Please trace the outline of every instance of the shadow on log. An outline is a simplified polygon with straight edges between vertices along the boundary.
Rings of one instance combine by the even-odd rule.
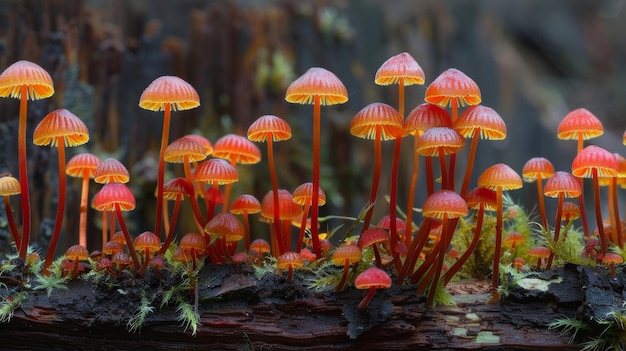
[[[355,308],[365,293],[350,287],[341,293],[315,292],[306,287],[307,275],[296,274],[291,284],[282,276],[270,273],[258,280],[251,269],[221,265],[205,267],[198,281],[200,325],[195,336],[191,336],[191,329],[183,330],[175,302],[160,305],[170,289],[181,282],[182,277],[170,276],[163,280],[156,279],[151,271],[142,278],[105,279],[95,284],[82,278],[71,281],[66,289],[54,289],[48,299],[44,290],[31,290],[9,323],[0,326],[1,349],[24,350],[42,349],[53,350],[186,350],[200,346],[214,350],[406,350],[410,349],[453,350],[578,350],[582,346],[568,343],[569,336],[547,328],[547,324],[565,316],[575,318],[588,298],[581,284],[592,269],[570,265],[539,278],[550,282],[556,276],[562,277],[558,284],[549,284],[547,291],[513,288],[501,304],[487,304],[489,287],[487,282],[452,283],[449,289],[455,297],[456,306],[427,309],[423,298],[415,295],[413,286],[396,286],[377,293],[367,311],[360,312]],[[128,322],[141,304],[143,293],[153,308],[138,332],[128,332]],[[1,292],[5,297],[17,288],[8,284]],[[183,298],[193,305],[193,294],[185,290]]]

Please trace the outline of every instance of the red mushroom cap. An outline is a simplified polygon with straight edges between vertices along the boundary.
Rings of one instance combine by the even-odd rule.
[[[380,66],[375,75],[375,83],[379,85],[385,85],[398,84],[401,78],[402,80],[402,84],[406,86],[415,84],[420,85],[424,84],[425,79],[424,72],[415,59],[408,52],[403,52],[388,59]]]
[[[481,94],[478,85],[470,78],[462,72],[454,68],[450,68],[442,73],[430,84],[425,93],[425,101],[434,104],[444,107],[450,106],[452,100],[457,100],[456,104],[460,106],[471,105],[478,105],[481,101]]]
[[[459,218],[468,214],[468,208],[464,199],[454,191],[448,190],[440,190],[429,196],[425,201],[422,207],[422,212],[423,216],[432,218],[441,219],[445,216],[449,218]]]
[[[357,289],[384,288],[389,288],[391,285],[391,279],[389,275],[384,271],[380,269],[375,267],[371,267],[361,273],[356,277],[355,282],[355,286]]]
[[[348,99],[347,90],[341,81],[331,72],[325,69],[316,67],[312,67],[301,76],[290,84],[286,92],[286,101],[291,103],[308,104],[313,104],[316,95],[319,97],[320,105],[329,105],[345,103]]]

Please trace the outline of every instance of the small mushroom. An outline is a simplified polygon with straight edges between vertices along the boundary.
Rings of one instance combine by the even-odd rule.
[[[356,277],[355,282],[355,287],[358,289],[369,289],[367,294],[358,305],[358,310],[366,310],[377,289],[384,288],[389,288],[391,285],[391,279],[389,275],[384,271],[380,269],[375,267],[371,267],[361,273]]]

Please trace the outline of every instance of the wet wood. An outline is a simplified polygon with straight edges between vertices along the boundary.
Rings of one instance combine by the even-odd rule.
[[[159,308],[167,284],[149,278],[117,281],[96,285],[81,279],[71,282],[67,290],[54,290],[49,299],[43,291],[31,291],[9,324],[0,324],[0,337],[3,349],[26,350],[45,348],[52,350],[70,348],[80,350],[187,350],[197,344],[215,350],[332,350],[336,349],[383,350],[429,349],[434,350],[529,350],[578,350],[580,345],[568,344],[568,336],[561,336],[557,330],[548,330],[546,324],[558,316],[575,314],[576,304],[549,304],[543,298],[506,300],[499,304],[486,304],[489,295],[479,293],[489,284],[473,282],[453,285],[451,289],[456,295],[456,307],[425,308],[424,298],[415,295],[412,286],[397,286],[378,292],[366,313],[355,310],[364,292],[351,288],[337,295],[331,292],[315,293],[304,286],[306,276],[297,276],[291,284],[282,276],[269,274],[258,281],[251,271],[234,272],[231,267],[221,266],[211,272],[205,270],[199,281],[200,293],[199,315],[202,323],[195,336],[182,328],[174,303]],[[127,321],[139,305],[141,291],[145,291],[147,297],[153,299],[154,312],[149,314],[142,329],[135,333],[127,332]],[[479,335],[488,337],[485,343],[476,342]],[[388,307],[390,313],[380,318]],[[187,301],[194,301],[189,293]]]

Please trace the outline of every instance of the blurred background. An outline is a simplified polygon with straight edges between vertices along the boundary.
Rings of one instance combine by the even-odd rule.
[[[320,213],[355,216],[368,200],[373,164],[373,143],[350,136],[349,121],[361,108],[375,101],[397,106],[397,86],[375,86],[374,73],[387,58],[405,51],[411,54],[426,72],[426,86],[407,86],[406,112],[423,102],[425,89],[441,72],[452,67],[462,70],[480,86],[484,105],[494,108],[507,123],[508,137],[503,141],[480,141],[471,189],[484,168],[503,161],[520,173],[527,159],[542,155],[553,162],[556,169],[569,171],[577,143],[556,139],[557,124],[571,110],[585,106],[605,124],[605,135],[591,142],[623,154],[622,136],[626,123],[626,25],[622,0],[508,0],[448,0],[426,1],[396,0],[226,0],[210,1],[188,0],[30,0],[14,1],[0,0],[0,70],[21,59],[37,62],[53,76],[56,92],[52,98],[29,103],[29,164],[35,247],[44,247],[52,230],[57,194],[56,149],[32,145],[32,129],[49,112],[63,106],[82,118],[90,129],[91,141],[84,147],[68,150],[67,159],[79,152],[91,151],[102,159],[113,156],[124,163],[131,172],[131,186],[137,198],[138,208],[127,216],[134,234],[153,228],[157,161],[163,114],[138,108],[140,93],[159,75],[177,75],[192,84],[200,94],[201,108],[172,114],[170,141],[189,133],[201,134],[213,142],[226,133],[245,134],[249,125],[261,115],[274,114],[290,122],[294,138],[276,144],[279,186],[290,191],[310,178],[312,106],[287,104],[284,99],[287,86],[310,67],[319,66],[334,72],[344,83],[350,96],[346,104],[322,108],[322,186],[330,200]],[[19,102],[14,99],[0,99],[0,172],[9,172],[17,177],[17,119]],[[233,187],[233,196],[248,192],[260,198],[271,189],[264,145],[259,144],[265,160],[257,165],[238,167],[242,181]],[[80,180],[69,177],[66,217],[60,248],[77,243]],[[404,139],[400,172],[399,204],[404,207],[411,169],[412,137]],[[388,211],[383,195],[388,195],[392,142],[384,143],[384,169],[374,222]],[[529,210],[536,206],[535,184],[529,184],[510,195]],[[98,215],[90,212],[90,242],[99,248]],[[182,166],[168,165],[166,179],[182,174]],[[8,227],[4,218],[0,220],[0,239],[8,239]],[[416,207],[424,200],[425,186],[419,183]],[[189,220],[181,221],[179,233],[194,229]],[[460,182],[465,160],[461,154],[456,176]],[[326,230],[342,222],[323,222]],[[91,195],[100,187],[92,185]]]

